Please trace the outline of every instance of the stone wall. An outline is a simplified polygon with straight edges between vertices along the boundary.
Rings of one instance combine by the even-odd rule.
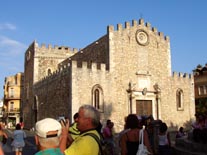
[[[40,81],[34,85],[34,93],[37,100],[37,111],[38,115],[37,116],[37,120],[44,119],[42,118],[49,117],[57,119],[60,116],[64,116],[69,118],[69,117],[71,113],[71,106],[70,101],[71,97],[69,96],[70,86],[71,85],[70,80],[71,82],[70,75],[70,68],[67,66],[64,67],[66,68],[62,68],[58,71]]]
[[[31,111],[35,96],[38,101],[38,119],[48,116],[55,117],[63,113],[71,119],[73,114],[77,112],[79,107],[83,104],[94,104],[93,99],[93,90],[97,85],[101,90],[104,108],[100,111],[103,124],[107,119],[111,119],[115,124],[115,131],[118,132],[123,129],[124,119],[130,112],[137,113],[137,101],[151,101],[152,105],[152,114],[155,119],[161,119],[174,128],[183,125],[194,117],[194,100],[193,77],[185,74],[181,75],[172,75],[171,64],[170,42],[169,37],[164,36],[162,32],[158,32],[156,28],[152,27],[150,23],[145,23],[142,18],[140,21],[133,20],[131,26],[129,22],[125,22],[125,27],[118,23],[116,31],[113,26],[108,26],[106,35],[95,41],[78,52],[75,50],[69,51],[68,48],[57,48],[50,50],[53,48],[42,46],[41,48],[33,45],[33,52],[35,55],[31,60],[25,63],[26,81],[29,83],[32,78],[33,83],[28,86],[31,93],[28,100],[29,106],[25,106]],[[177,110],[176,99],[176,93],[178,89],[182,90],[184,97],[182,110]],[[56,74],[45,77],[49,68],[57,73]],[[131,94],[126,91],[129,89],[129,82],[132,86]],[[67,66],[65,69],[59,70],[63,66]],[[131,103],[129,96],[130,94],[132,98]]]
[[[38,43],[35,40],[28,48],[25,53],[25,65],[24,74],[25,72],[24,81],[24,90],[22,102],[22,106],[23,108],[21,114],[22,115],[25,122],[25,128],[31,128],[35,125],[34,124],[37,119],[36,111],[34,104],[35,96],[37,96],[34,91],[34,84],[38,82],[44,78],[47,82],[47,76],[51,73],[59,71],[58,64],[69,57],[73,55],[77,52],[77,49],[73,49],[71,50],[70,48],[61,46],[62,47],[55,46],[54,48],[50,45],[49,44],[47,48],[45,44],[43,44],[39,47]],[[50,85],[55,87],[52,88],[56,88],[56,85]],[[47,71],[50,70],[50,73]]]

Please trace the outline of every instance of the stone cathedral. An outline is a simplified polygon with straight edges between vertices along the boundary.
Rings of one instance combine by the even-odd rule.
[[[65,47],[54,46],[42,44],[41,46],[35,41],[29,46],[25,53],[24,84],[24,88],[22,104],[22,116],[25,123],[25,127],[30,128],[34,126],[35,122],[46,117],[58,118],[60,116],[66,116],[72,121],[73,115],[77,112],[79,107],[84,104],[91,104],[100,111],[102,123],[109,119],[114,122],[116,131],[118,132],[123,129],[124,121],[124,117],[131,113],[139,115],[152,115],[154,119],[160,119],[166,122],[170,126],[185,126],[185,124],[194,118],[195,111],[194,96],[194,80],[192,74],[187,74],[172,72],[171,65],[171,59],[170,40],[168,36],[165,36],[149,23],[145,23],[143,19],[138,20],[140,21],[125,22],[125,25],[117,24],[117,28],[108,25],[106,34],[85,47],[80,49]]]

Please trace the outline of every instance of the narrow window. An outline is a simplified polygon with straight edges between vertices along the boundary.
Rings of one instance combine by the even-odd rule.
[[[204,88],[204,93],[206,96],[207,92],[207,85],[205,85]]]
[[[178,89],[176,93],[176,100],[177,106],[177,110],[184,110],[183,101],[183,91],[180,89]]]
[[[14,109],[14,102],[10,102],[10,107],[9,111],[13,111]]]
[[[199,95],[204,95],[204,87],[203,86],[199,86],[198,90],[199,88]]]
[[[99,109],[100,109],[100,103],[99,100],[100,102],[100,98],[99,95],[100,97],[99,91],[97,88],[94,93],[94,103],[96,108]]]
[[[104,99],[103,95],[103,91],[100,85],[95,85],[92,89],[92,102],[94,107],[101,112],[104,112],[104,101],[103,97]]]
[[[12,99],[14,96],[14,88],[10,88],[10,90],[9,94]]]

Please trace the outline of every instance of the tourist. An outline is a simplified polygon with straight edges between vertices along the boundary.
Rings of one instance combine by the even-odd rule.
[[[205,126],[205,120],[203,116],[201,115],[195,114],[195,118],[196,118],[195,122],[192,123],[192,126],[193,130],[196,129],[203,129]]]
[[[12,137],[13,141],[12,140],[11,146],[13,147],[13,151],[15,151],[15,154],[18,155],[22,155],[23,147],[25,146],[25,142],[24,140],[26,137],[26,135],[24,131],[22,129],[21,131],[21,126],[22,125],[18,124],[16,125],[16,129],[13,133]]]
[[[75,139],[80,135],[80,132],[77,128],[78,113],[75,113],[73,117],[74,122],[73,122],[69,128],[69,134],[70,132],[68,140],[68,146],[71,145],[71,144],[74,140]]]
[[[1,124],[0,125],[0,144],[2,147],[4,143],[5,144],[8,138],[7,134],[5,134],[7,133],[3,131],[3,128]]]
[[[98,155],[99,153],[99,146],[96,140],[90,135],[88,134],[92,134],[99,138],[100,140],[100,136],[96,129],[98,127],[100,120],[100,115],[98,111],[93,106],[89,105],[84,105],[79,108],[77,124],[77,128],[80,132],[80,137],[79,135],[67,149],[66,146],[68,134],[68,128],[69,126],[67,121],[66,126],[62,126],[62,137],[60,145],[61,151],[64,152],[65,155],[81,155],[85,154],[90,155]]]
[[[110,154],[111,155],[115,154],[114,153],[114,149],[115,145],[113,138],[113,128],[114,124],[115,123],[111,122],[111,120],[107,120],[106,125],[103,130],[103,133],[104,141],[107,147],[107,149]]]
[[[168,127],[167,127],[166,123],[162,122],[161,123],[159,128],[158,139],[158,144],[159,146],[158,151],[159,155],[170,155],[171,149],[171,144],[169,132],[167,132]]]
[[[0,155],[4,155],[4,152],[2,146],[0,144]]]
[[[19,123],[21,127],[22,130],[24,128],[24,124],[22,116],[20,119],[20,123]]]
[[[181,138],[185,136],[184,129],[183,127],[180,127],[176,134],[176,138]]]
[[[60,150],[59,145],[61,136],[62,128],[61,124],[57,120],[50,118],[46,118],[37,122],[35,126],[35,141],[39,151],[34,155],[47,155],[45,154],[52,155],[63,155],[63,154]]]
[[[118,147],[119,151],[118,149],[119,153],[121,150],[121,137],[129,130],[131,129],[128,129],[126,125],[127,117],[128,116],[124,117],[124,123],[125,121],[124,126],[123,131],[122,129],[118,135],[118,143],[119,149]]]
[[[126,129],[130,129],[122,135],[120,143],[121,149],[121,155],[136,155],[137,151],[138,151],[139,141],[139,133],[141,129],[138,127],[140,127],[138,118],[137,117],[135,114],[129,114],[126,120]],[[149,141],[147,132],[144,129],[144,145],[147,147],[148,151],[152,153],[151,147]]]

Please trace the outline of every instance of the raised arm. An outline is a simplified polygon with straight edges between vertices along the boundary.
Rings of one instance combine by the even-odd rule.
[[[64,152],[66,149],[67,141],[68,137],[69,125],[69,121],[70,120],[66,119],[66,123],[65,124],[62,122],[61,121],[62,131],[60,142],[60,145],[59,146],[62,153],[64,153]]]

